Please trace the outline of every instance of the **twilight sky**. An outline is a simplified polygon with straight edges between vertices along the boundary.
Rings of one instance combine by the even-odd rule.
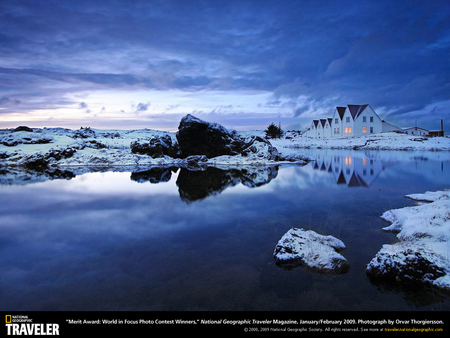
[[[440,129],[440,119],[444,119],[444,127],[450,131],[450,0],[347,1],[241,0],[146,0],[101,0],[0,0],[0,129],[19,126],[78,128],[82,126],[123,129],[143,128],[176,130],[181,117],[188,113],[208,121],[221,123],[229,129],[263,129],[271,122],[280,123],[284,129],[299,129],[308,126],[313,118],[331,116],[336,106],[369,103],[382,118],[401,127],[417,125],[433,129]]]

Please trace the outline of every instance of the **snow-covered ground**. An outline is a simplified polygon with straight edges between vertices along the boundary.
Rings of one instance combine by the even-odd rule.
[[[87,128],[76,130],[57,128],[47,128],[39,129],[35,128],[32,132],[9,129],[0,130],[0,159],[3,165],[19,165],[24,161],[40,155],[50,154],[55,151],[71,150],[71,156],[60,156],[51,163],[60,166],[136,166],[174,164],[180,164],[184,160],[164,156],[157,158],[153,158],[147,155],[135,154],[130,151],[130,144],[137,140],[149,140],[154,137],[168,135],[176,142],[176,134],[167,132],[147,129],[135,130],[104,130]],[[360,149],[415,150],[444,151],[450,151],[450,138],[418,138],[403,134],[387,133],[361,137],[333,139],[315,139],[302,136],[298,133],[288,131],[283,138],[269,140],[282,156],[287,157],[291,156],[297,159],[314,160],[301,154],[303,148]],[[256,153],[249,156],[218,156],[208,160],[206,164],[215,165],[237,165],[246,164],[259,165],[270,164],[274,162],[266,158],[264,154],[265,149],[260,148]],[[264,137],[264,131],[257,131],[235,132],[244,139],[257,136]]]
[[[398,243],[384,245],[367,267],[368,275],[404,282],[419,282],[441,288],[450,291],[450,190],[428,192],[421,194],[412,194],[405,196],[416,201],[415,206],[401,208],[386,211],[381,217],[392,224],[383,229],[387,231],[397,232]]]
[[[176,133],[146,129],[136,130],[115,130],[85,129],[75,130],[59,128],[34,128],[33,132],[25,131],[15,131],[11,129],[0,130],[0,158],[3,165],[14,166],[19,166],[25,161],[29,161],[39,156],[43,156],[69,149],[73,152],[70,156],[64,156],[60,158],[52,158],[51,164],[61,166],[139,166],[154,165],[183,164],[185,160],[166,156],[155,158],[147,155],[132,153],[129,145],[135,141],[147,141],[155,137],[170,136],[176,143]],[[273,164],[274,160],[268,160],[265,156],[264,144],[259,144],[256,153],[249,156],[218,156],[208,160],[205,164],[216,165],[258,165]],[[307,156],[302,157],[301,151],[282,147],[280,153],[295,157],[299,160],[314,160]],[[258,136],[264,132],[254,132],[236,133],[244,138]]]
[[[295,133],[287,132],[285,138],[277,140],[273,140],[273,144],[280,152],[282,148],[298,150],[304,148],[342,149],[386,150],[419,150],[442,151],[450,151],[450,138],[444,137],[427,138],[410,135],[394,133],[383,133],[357,137],[343,138],[325,138],[321,139],[299,136]]]

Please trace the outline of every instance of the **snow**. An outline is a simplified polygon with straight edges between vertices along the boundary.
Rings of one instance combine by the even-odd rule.
[[[291,148],[295,149],[308,148],[339,149],[353,149],[376,150],[415,150],[446,151],[450,150],[450,138],[446,137],[442,137],[428,138],[396,133],[392,132],[386,133],[373,134],[365,136],[340,138],[324,138],[320,139],[303,136],[296,136],[288,132],[286,136],[293,138],[287,139],[273,140],[273,145],[278,148]]]
[[[449,258],[450,220],[450,197],[449,190],[429,192],[405,195],[406,197],[417,201],[415,206],[389,210],[383,213],[381,217],[392,224],[382,230],[396,232],[399,242],[392,245],[384,245],[378,254],[368,265],[367,270],[381,272],[381,274],[390,274],[389,270],[403,270],[397,273],[402,273],[408,269],[412,270],[412,266],[416,266],[416,272],[408,271],[408,278],[419,280],[423,283],[450,290],[450,262]],[[417,274],[422,271],[421,275],[412,277],[411,274]]]
[[[282,236],[275,248],[274,253],[274,257],[279,265],[288,269],[296,265],[305,265],[315,270],[322,272],[345,272],[348,268],[348,264],[345,258],[337,252],[346,249],[344,242],[332,236],[327,236],[319,234],[311,230],[306,230],[299,228],[292,228]]]

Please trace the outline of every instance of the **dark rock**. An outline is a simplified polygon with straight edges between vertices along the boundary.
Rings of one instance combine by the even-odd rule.
[[[183,157],[194,155],[204,155],[210,158],[223,155],[237,155],[241,153],[244,143],[240,138],[220,125],[215,123],[211,123],[203,121],[189,114],[188,113],[180,122],[176,136]]]
[[[187,166],[190,167],[198,167],[204,165],[208,160],[208,158],[204,155],[191,155],[184,160]]]
[[[148,141],[140,141],[142,140],[135,141],[130,144],[131,152],[133,153],[152,156],[150,157],[154,158],[158,158],[162,157],[166,155],[175,158],[180,158],[180,152],[178,143],[172,142],[172,138],[168,134],[163,136],[156,136]]]
[[[50,164],[54,161],[59,161],[59,160],[72,157],[76,150],[72,148],[68,148],[63,150],[51,150],[47,153],[43,155],[38,153],[24,157],[21,162],[21,166],[28,169],[38,171],[42,171],[48,168]]]
[[[45,156],[46,159],[49,160],[52,158],[57,161],[63,159],[69,158],[73,156],[76,151],[76,149],[70,148],[66,148],[68,149],[60,150],[50,150]]]
[[[18,132],[22,131],[29,132],[33,132],[33,129],[29,127],[25,126],[20,126],[16,128],[12,131],[14,132]]]
[[[89,127],[85,128],[82,128],[74,133],[73,138],[92,138],[96,137],[95,131],[93,130]]]
[[[417,246],[403,242],[392,245],[384,245],[383,247],[366,267],[366,273],[373,281],[382,280],[391,283],[399,283],[413,285],[434,285],[436,280],[444,276],[448,273],[446,266],[446,259],[437,254],[423,247]]]

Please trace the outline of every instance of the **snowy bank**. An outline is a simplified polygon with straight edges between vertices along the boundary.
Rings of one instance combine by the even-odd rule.
[[[220,125],[203,121],[192,116],[188,115],[181,120],[178,132],[174,133],[146,129],[138,130],[104,130],[85,128],[74,130],[59,128],[45,128],[41,129],[21,127],[14,129],[8,129],[0,130],[0,153],[1,165],[22,167],[31,170],[36,170],[56,166],[100,166],[107,167],[117,166],[188,165],[268,165],[287,162],[304,164],[313,159],[298,152],[286,154],[277,150],[270,141],[260,136],[228,130]]]
[[[398,243],[391,245],[384,245],[382,248],[367,266],[366,271],[370,277],[405,283],[421,283],[438,287],[445,290],[450,291],[450,264],[449,255],[450,223],[450,190],[428,192],[421,194],[413,194],[405,196],[418,202],[414,206],[386,211],[381,217],[392,224],[383,230],[397,232]]]
[[[338,239],[332,236],[327,236],[321,235],[311,230],[306,230],[299,228],[293,228],[284,234],[277,244],[274,251],[274,257],[278,266],[288,269],[298,266],[305,265],[316,271],[326,273],[343,273],[349,270],[349,265],[344,257],[337,252],[345,249],[344,243]]]
[[[450,138],[446,137],[439,137],[429,138],[397,133],[387,133],[373,134],[365,136],[340,138],[312,138],[304,136],[300,136],[295,133],[287,133],[285,138],[273,141],[274,146],[282,150],[283,148],[297,150],[304,148],[342,149],[371,150],[409,150],[442,151],[450,151]]]

